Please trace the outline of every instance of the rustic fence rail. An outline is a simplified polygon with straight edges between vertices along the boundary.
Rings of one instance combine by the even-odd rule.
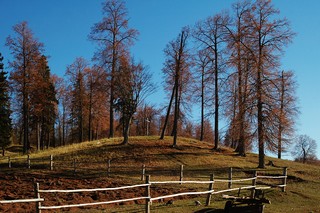
[[[266,189],[276,187],[282,188],[282,191],[285,191],[287,175],[287,168],[283,168],[283,175],[274,175],[270,176],[266,175],[258,175],[255,170],[252,178],[244,178],[240,179],[230,178],[232,174],[226,179],[215,179],[213,174],[210,175],[210,180],[203,181],[193,180],[182,180],[181,175],[179,181],[151,181],[150,175],[145,175],[145,183],[136,185],[124,186],[112,188],[81,189],[70,189],[66,190],[62,189],[46,190],[40,189],[39,182],[34,185],[35,199],[13,200],[4,200],[0,201],[0,204],[22,203],[36,202],[36,212],[41,212],[41,210],[48,210],[79,207],[91,206],[125,202],[132,201],[141,200],[145,200],[145,212],[149,213],[151,209],[151,205],[152,201],[181,196],[190,195],[207,195],[206,205],[210,205],[211,197],[212,195],[217,194],[245,189],[251,190],[253,197],[255,189]],[[78,193],[87,192],[110,191],[114,191],[128,189],[132,188],[145,188],[145,195],[136,197],[117,200],[106,201],[87,203],[69,204],[54,206],[45,206],[42,204],[46,201],[41,196],[41,194],[46,193]],[[196,191],[184,192],[173,194],[167,195],[163,195],[156,197],[151,197],[151,186],[158,185],[162,184],[209,184],[208,190],[200,191]],[[278,179],[283,180],[283,184],[279,184],[271,186],[257,186],[257,179]],[[218,188],[215,190],[214,183],[228,183],[228,189],[217,190]],[[230,187],[234,182],[234,185],[240,182],[248,182],[251,181],[251,183],[243,186],[235,187]],[[180,174],[184,170],[180,169]],[[230,168],[229,171],[233,171]]]
[[[27,203],[38,202],[42,202],[45,200],[42,198],[36,198],[34,199],[25,199],[9,200],[2,200],[1,199],[0,204],[7,204],[22,203]]]
[[[130,170],[135,174],[139,175],[139,179],[144,180],[147,175],[152,175],[156,174],[160,172],[172,176],[179,176],[179,180],[182,181],[184,177],[190,173],[201,172],[205,172],[205,174],[208,174],[208,169],[192,169],[188,168],[184,165],[177,165],[176,168],[160,167],[148,166],[144,164],[140,165],[141,167],[140,172],[135,165],[130,167],[123,164],[119,164],[120,159],[103,159],[98,161],[84,160],[80,160],[76,158],[70,159],[60,159],[56,158],[52,155],[38,158],[31,158],[28,154],[27,156],[11,157],[0,157],[0,168],[7,168],[14,169],[16,168],[37,169],[53,171],[69,171],[75,175],[78,173],[89,171],[92,172],[97,171],[95,172],[99,173],[103,172],[107,176],[119,174],[126,173]],[[228,172],[228,180],[231,180],[228,183],[228,188],[232,187],[232,180],[235,176],[233,175],[240,169],[232,168],[222,168],[223,173]],[[286,176],[286,172],[287,171],[283,170],[283,176]],[[283,168],[275,167],[274,170],[278,170]]]

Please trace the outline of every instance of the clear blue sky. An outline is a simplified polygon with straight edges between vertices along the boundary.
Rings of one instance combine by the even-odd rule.
[[[5,65],[10,56],[8,48],[4,46],[6,37],[12,33],[12,26],[22,21],[27,21],[37,38],[45,44],[45,54],[50,56],[49,63],[52,72],[60,76],[64,74],[66,66],[72,63],[76,57],[83,57],[90,60],[94,52],[94,45],[86,39],[92,25],[101,20],[101,0],[0,0],[0,51],[5,58]],[[320,112],[320,53],[320,12],[320,0],[273,0],[274,5],[281,11],[281,17],[286,17],[291,21],[292,27],[297,34],[293,42],[286,50],[282,68],[286,70],[293,70],[296,74],[299,86],[297,90],[301,112],[297,124],[297,134],[307,134],[318,142],[318,157],[320,157]],[[162,75],[161,70],[164,59],[163,50],[168,42],[177,36],[181,28],[186,25],[192,25],[197,21],[226,9],[230,9],[233,0],[126,0],[130,18],[129,25],[141,32],[139,38],[132,50],[136,59],[142,61],[149,66],[154,75],[154,79],[159,85],[159,91],[150,98],[150,102],[161,104],[167,103],[161,87]]]

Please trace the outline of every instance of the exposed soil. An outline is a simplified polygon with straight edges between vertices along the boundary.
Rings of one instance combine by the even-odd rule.
[[[110,188],[129,185],[133,184],[124,183],[122,180],[103,178],[85,179],[77,178],[55,177],[42,174],[28,174],[16,172],[12,172],[9,174],[4,174],[1,171],[0,176],[0,200],[30,199],[35,198],[34,187],[34,183],[39,183],[41,190],[51,189],[49,190],[58,189],[79,189],[102,188]],[[87,192],[73,193],[41,193],[41,197],[46,200],[40,204],[43,206],[54,206],[72,204],[88,203],[108,201],[137,197],[141,197],[145,195],[145,188],[135,188],[131,189],[112,191]],[[20,203],[18,204],[0,204],[0,212],[22,212],[29,213],[36,211],[36,203]],[[86,207],[79,207],[82,209],[105,209],[117,205],[145,204],[145,200],[138,200],[136,201],[131,201],[123,203],[119,203]],[[165,188],[152,188],[152,197],[180,192],[180,189]],[[80,208],[65,208],[60,210],[42,210],[42,212],[78,212]],[[181,200],[188,197],[180,197]],[[161,200],[161,202],[167,202],[167,200]]]

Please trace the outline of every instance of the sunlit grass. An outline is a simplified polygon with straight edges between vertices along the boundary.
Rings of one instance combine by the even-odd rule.
[[[67,168],[59,173],[68,176],[73,176],[72,163],[74,159],[81,168],[77,168],[77,177],[96,177],[107,176],[108,159],[111,163],[111,172],[108,177],[129,184],[141,183],[141,175],[142,165],[146,165],[146,175],[150,175],[151,181],[179,180],[180,165],[184,165],[184,180],[209,180],[210,174],[214,174],[214,179],[227,179],[229,166],[233,168],[233,179],[252,177],[252,170],[257,170],[258,158],[256,154],[248,153],[246,157],[240,157],[231,149],[223,147],[218,151],[212,151],[213,144],[186,138],[179,138],[177,148],[172,148],[172,136],[160,141],[158,136],[140,137],[131,137],[128,145],[121,145],[122,138],[104,139],[95,141],[79,143],[32,153],[30,157],[34,164],[39,164],[44,168],[43,173],[51,173],[48,169],[50,155],[53,155],[56,168],[59,171],[59,166]],[[276,189],[266,190],[266,195],[273,203],[265,208],[265,212],[307,212],[320,210],[320,195],[319,191],[320,183],[320,167],[270,157],[266,157],[266,163],[271,159],[276,167],[268,166],[273,171],[268,171],[268,175],[282,175],[282,167],[288,167],[288,184],[286,192]],[[204,207],[196,207],[193,202],[198,199],[204,202],[206,196],[199,196],[194,199],[178,200],[173,206],[168,207],[160,203],[153,203],[151,212],[189,212],[196,211]],[[116,205],[110,210],[98,210],[95,212],[144,212],[144,205]],[[225,202],[219,194],[212,197],[211,209],[222,209]],[[198,186],[185,184],[176,186],[165,186],[173,190],[180,187],[193,188],[207,191],[208,185]],[[18,159],[21,163],[25,163],[27,156],[14,152],[7,152],[7,156]],[[228,187],[226,183],[215,183],[214,188],[218,190]],[[1,166],[7,165],[8,158],[0,158]],[[40,170],[30,170],[24,169],[23,172],[40,172]],[[250,181],[240,186],[251,185]],[[239,184],[234,184],[234,187],[239,187]]]

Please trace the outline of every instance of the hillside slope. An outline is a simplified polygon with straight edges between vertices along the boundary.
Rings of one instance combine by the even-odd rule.
[[[146,165],[146,173],[151,175],[151,180],[178,180],[180,165],[184,165],[184,179],[189,180],[197,179],[208,180],[210,174],[214,172],[215,178],[228,178],[228,168],[232,167],[235,171],[239,171],[239,176],[248,175],[250,170],[255,170],[258,164],[258,156],[250,153],[245,157],[237,156],[230,148],[223,148],[218,152],[212,151],[212,145],[192,139],[183,138],[179,139],[177,148],[171,148],[172,138],[167,136],[164,141],[152,136],[148,137],[131,137],[129,145],[123,146],[120,138],[95,141],[61,147],[31,154],[30,158],[34,161],[31,170],[25,169],[18,163],[19,159],[23,162],[25,158],[14,153],[10,153],[13,162],[17,159],[16,165],[20,169],[0,169],[1,183],[4,192],[9,190],[4,186],[12,181],[29,182],[31,177],[49,188],[56,187],[90,188],[101,187],[102,180],[110,186],[131,184],[140,182],[141,166]],[[266,157],[266,161],[272,160],[275,166],[268,166],[267,170],[274,171],[283,167],[288,167],[288,185],[285,193],[278,189],[271,189],[266,191],[266,196],[273,204],[266,206],[265,212],[320,212],[320,194],[317,190],[320,186],[320,166],[306,165],[290,161]],[[153,205],[157,212],[175,212],[179,211],[192,212],[200,210],[205,207],[190,206],[190,197],[182,197],[185,198],[169,208]],[[220,195],[213,197],[214,202],[210,207],[214,213],[223,208],[225,202]],[[49,154],[54,156],[55,169],[51,172],[47,167]],[[126,205],[113,207],[116,209],[126,208],[120,211],[130,212],[134,205]],[[174,187],[163,189],[162,193],[168,193],[179,189]],[[72,165],[73,161],[77,163],[77,170],[74,175]],[[6,167],[6,158],[0,161],[2,168]],[[109,159],[110,169],[109,178],[106,174]],[[19,196],[23,196],[23,193],[14,193]],[[200,195],[199,200],[206,198]],[[27,196],[33,196],[31,191]],[[154,193],[161,193],[156,189]],[[24,179],[27,173],[29,178]],[[235,179],[238,173],[234,173]],[[70,185],[64,185],[64,181]],[[243,174],[242,170],[248,171]]]

